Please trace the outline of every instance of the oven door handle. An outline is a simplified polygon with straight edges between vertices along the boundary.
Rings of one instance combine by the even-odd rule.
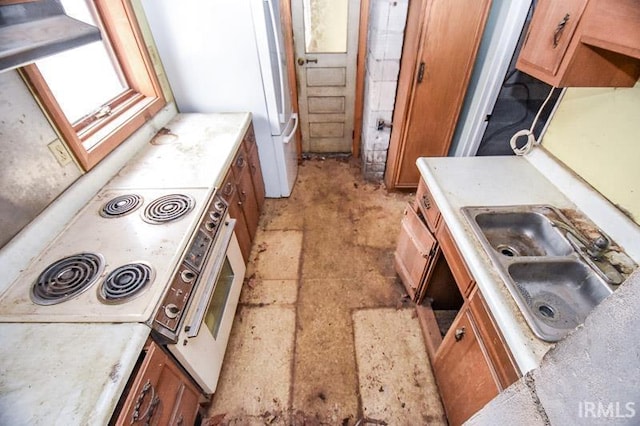
[[[213,262],[208,262],[212,266],[202,273],[208,277],[202,294],[205,295],[196,308],[190,322],[185,328],[187,337],[190,338],[196,337],[198,334],[208,307],[221,271],[227,254],[228,247],[232,238],[236,220],[230,218],[224,222],[225,227],[224,234],[220,236],[222,243],[220,249],[215,248],[217,252],[212,254],[214,258]]]

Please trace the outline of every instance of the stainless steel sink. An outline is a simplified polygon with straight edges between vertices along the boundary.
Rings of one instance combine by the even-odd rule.
[[[529,211],[507,211],[503,212],[479,210],[474,216],[475,222],[493,249],[504,256],[512,257],[519,256],[565,256],[573,252],[573,246],[563,237],[561,233],[544,214],[551,214],[552,212],[543,207],[536,207]]]
[[[536,326],[542,338],[553,340],[559,340],[569,331],[583,323],[587,315],[607,296],[613,291],[588,267],[578,260],[562,260],[556,261],[518,262],[508,265],[508,273],[515,284],[519,295],[526,304],[526,309],[533,315]]]
[[[560,211],[552,206],[544,205],[524,205],[526,206],[462,207],[462,213],[467,219],[484,249],[488,253],[531,329],[541,339],[552,342],[559,340],[583,322],[592,309],[613,291],[612,282],[597,264],[605,263],[613,270],[617,271],[602,254],[609,250],[609,245],[595,254],[593,247],[584,245],[588,239],[584,236],[579,240],[574,236],[580,234]],[[600,233],[607,242],[612,243],[605,235]],[[637,267],[629,258],[630,263]]]

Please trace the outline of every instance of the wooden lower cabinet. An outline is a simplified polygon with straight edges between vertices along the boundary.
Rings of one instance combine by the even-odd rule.
[[[254,143],[252,146],[248,147],[249,152],[248,154],[249,168],[254,189],[255,198],[257,203],[258,211],[261,212],[263,208],[265,199],[265,189],[263,177],[260,164],[257,145]]]
[[[409,294],[416,303],[416,310],[426,346],[450,425],[461,424],[520,376],[519,372],[496,324],[445,222],[440,216],[439,209],[422,180],[415,201],[407,206],[402,222],[394,259],[395,268]]]
[[[167,353],[153,341],[149,341],[146,347],[143,361],[119,410],[115,415],[111,423],[117,425],[192,425],[196,422],[201,394],[191,380]]]
[[[493,377],[490,363],[485,357],[481,343],[481,338],[478,333],[471,313],[466,306],[460,312],[451,327],[451,331],[445,336],[433,362],[433,369],[450,426],[461,424],[499,393],[499,389]]]
[[[264,183],[253,128],[251,125],[246,133],[227,174],[221,189],[222,195],[229,205],[229,214],[231,218],[236,219],[235,233],[245,262],[248,262],[253,241],[256,235],[260,214],[264,205],[265,195]]]
[[[242,205],[238,195],[238,190],[232,171],[229,170],[222,187],[222,195],[229,205],[228,213],[231,218],[236,219],[236,224],[234,230],[237,239],[245,262],[248,261],[251,249],[252,239],[248,229]]]
[[[519,373],[494,324],[482,301],[481,292],[476,288],[459,312],[450,328],[444,337],[432,360],[433,369],[450,425],[460,425],[512,383],[519,378]]]
[[[401,223],[401,229],[396,248],[394,259],[395,268],[405,286],[408,294],[412,300],[416,300],[418,294],[422,283],[429,279],[429,275],[435,263],[436,247],[436,241],[433,235],[429,231],[419,216],[417,212],[413,210],[411,206],[406,206],[404,213],[404,217]]]

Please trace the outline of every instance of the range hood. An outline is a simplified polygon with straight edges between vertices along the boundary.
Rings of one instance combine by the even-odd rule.
[[[53,54],[102,39],[98,28],[70,17],[66,15],[63,7],[59,0],[18,1],[14,0],[5,1],[0,0],[0,72],[24,65]]]

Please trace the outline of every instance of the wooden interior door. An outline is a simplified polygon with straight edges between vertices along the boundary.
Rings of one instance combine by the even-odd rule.
[[[446,156],[450,146],[490,6],[492,0],[423,0],[410,7],[397,96],[385,182],[389,188],[416,188],[420,175],[415,163],[417,158],[423,156]],[[418,37],[418,42],[409,38]]]
[[[298,99],[303,152],[351,152],[354,126],[354,110],[360,0],[292,0],[291,4],[296,58],[296,70],[298,82]]]

